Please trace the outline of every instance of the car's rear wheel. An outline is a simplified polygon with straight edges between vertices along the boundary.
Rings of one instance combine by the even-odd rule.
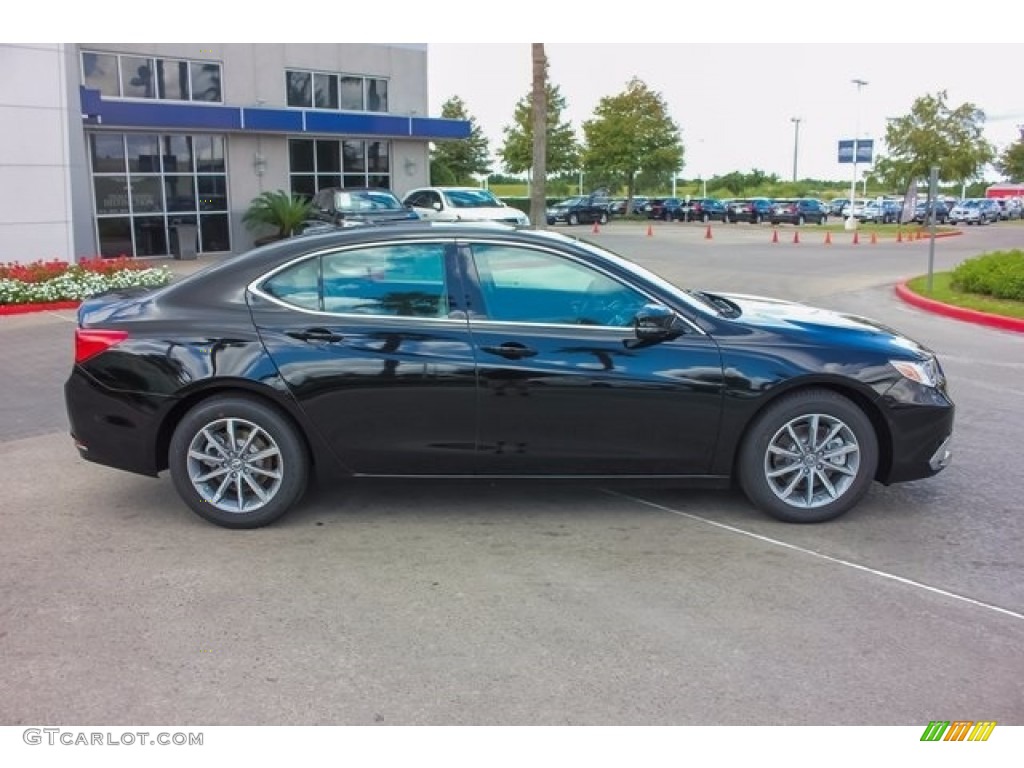
[[[609,219],[608,215],[606,212],[602,212],[599,217],[599,223],[603,225],[607,223]]]
[[[768,406],[753,423],[741,448],[737,468],[740,484],[750,500],[769,515],[787,522],[810,523],[833,519],[854,507],[867,491],[874,476],[878,460],[877,438],[870,420],[852,401],[834,392],[816,389],[793,393]]]
[[[308,458],[300,438],[289,420],[272,407],[257,400],[239,396],[219,396],[199,403],[183,417],[172,436],[169,451],[169,466],[173,482],[180,496],[195,513],[209,521],[228,528],[254,528],[269,524],[287,512],[301,497],[306,487],[308,475]]]

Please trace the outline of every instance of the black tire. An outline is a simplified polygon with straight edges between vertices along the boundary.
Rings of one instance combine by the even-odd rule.
[[[267,525],[282,516],[302,497],[308,481],[309,459],[304,445],[291,421],[276,409],[256,399],[235,395],[214,397],[197,404],[179,421],[170,443],[168,461],[172,480],[179,495],[197,515],[215,524],[229,528],[254,528]],[[222,437],[221,430],[236,437],[233,450]],[[207,481],[203,480],[206,469],[221,475]],[[208,460],[196,459],[197,454],[209,456]],[[216,446],[208,439],[210,435],[218,439]],[[254,489],[259,485],[266,499]]]
[[[579,216],[575,213],[571,213],[568,218],[568,222],[567,222],[570,226],[574,226],[579,224]]]
[[[602,212],[599,217],[599,223],[602,225],[607,224],[609,220],[608,212]]]
[[[812,523],[830,520],[848,511],[864,497],[874,477],[878,461],[878,444],[874,428],[865,413],[849,399],[830,390],[809,389],[785,396],[766,407],[749,428],[737,460],[737,472],[741,487],[754,505],[778,520],[796,523]],[[835,435],[827,444],[808,447],[803,441],[812,432],[812,425],[818,425],[817,438],[822,440],[837,429]],[[800,446],[792,441],[793,432],[800,438]]]

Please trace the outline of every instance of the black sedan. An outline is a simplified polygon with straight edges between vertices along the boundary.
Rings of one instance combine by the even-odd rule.
[[[167,469],[181,498],[198,516],[230,528],[269,524],[298,502],[313,470],[325,476],[629,479],[724,487],[735,479],[755,505],[780,520],[816,523],[853,508],[874,479],[886,484],[932,476],[947,464],[954,412],[942,370],[930,350],[868,320],[770,299],[681,289],[604,248],[548,232],[520,231],[500,225],[416,224],[346,229],[284,241],[232,257],[164,288],[107,294],[85,301],[78,312],[74,366],[64,389],[72,436],[83,459],[153,477]]]

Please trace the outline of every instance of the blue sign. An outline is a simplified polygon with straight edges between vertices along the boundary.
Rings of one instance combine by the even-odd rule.
[[[873,147],[873,139],[861,139],[859,140],[840,140],[838,143],[838,163],[851,163],[855,162],[854,157],[855,146],[856,148],[856,163],[872,163]]]

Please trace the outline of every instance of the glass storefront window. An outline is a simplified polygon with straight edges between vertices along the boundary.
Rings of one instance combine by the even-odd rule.
[[[120,94],[117,56],[112,54],[82,53],[82,65],[83,83],[87,88],[99,90],[103,96],[117,98]]]
[[[345,173],[362,172],[366,170],[365,153],[365,142],[361,141],[343,141],[344,169]]]
[[[127,176],[94,176],[94,188],[97,214],[107,215],[116,214],[126,214],[130,213]]]
[[[314,140],[308,140],[294,139],[289,141],[289,151],[290,171],[293,173],[311,173],[315,171],[314,158]]]
[[[144,98],[151,99],[155,97],[154,59],[149,58],[121,56],[121,93],[124,98]]]
[[[297,107],[308,107],[312,106],[312,73],[306,72],[286,71],[286,93],[288,106]]]
[[[189,82],[189,66],[187,61],[156,59],[157,94],[160,99],[189,101],[190,97]]]
[[[219,63],[205,62],[191,62],[191,85],[192,99],[196,101],[218,102],[222,101],[221,70]]]
[[[289,145],[291,192],[311,197],[318,191],[328,187],[364,187],[369,186],[390,188],[390,142],[369,142],[361,140],[291,139]]]
[[[125,157],[124,138],[123,134],[91,134],[90,141],[93,169],[94,173],[125,173]]]
[[[115,218],[98,218],[97,225],[100,255],[106,257],[133,256],[133,245],[131,221],[130,217],[117,217]]]
[[[388,112],[388,81],[384,79],[371,79],[366,79],[366,108],[369,111],[382,112]]]
[[[340,110],[361,111],[364,109],[363,104],[363,79],[359,77],[340,77]]]
[[[127,139],[127,153],[129,173],[157,173],[161,172],[159,144],[158,137],[152,134],[128,134]]]
[[[336,75],[317,74],[314,75],[314,92],[315,98],[314,107],[322,109],[338,109],[338,79]]]
[[[336,141],[321,140],[316,142],[317,173],[339,173],[342,169],[341,161],[340,144]]]
[[[92,162],[94,199],[99,250],[102,255],[164,256],[169,253],[168,227],[185,219],[203,227],[207,211],[216,212],[207,224],[211,231],[201,238],[203,250],[230,251],[230,222],[225,161],[225,137],[221,135],[166,135],[139,133],[94,133],[89,135]]]

